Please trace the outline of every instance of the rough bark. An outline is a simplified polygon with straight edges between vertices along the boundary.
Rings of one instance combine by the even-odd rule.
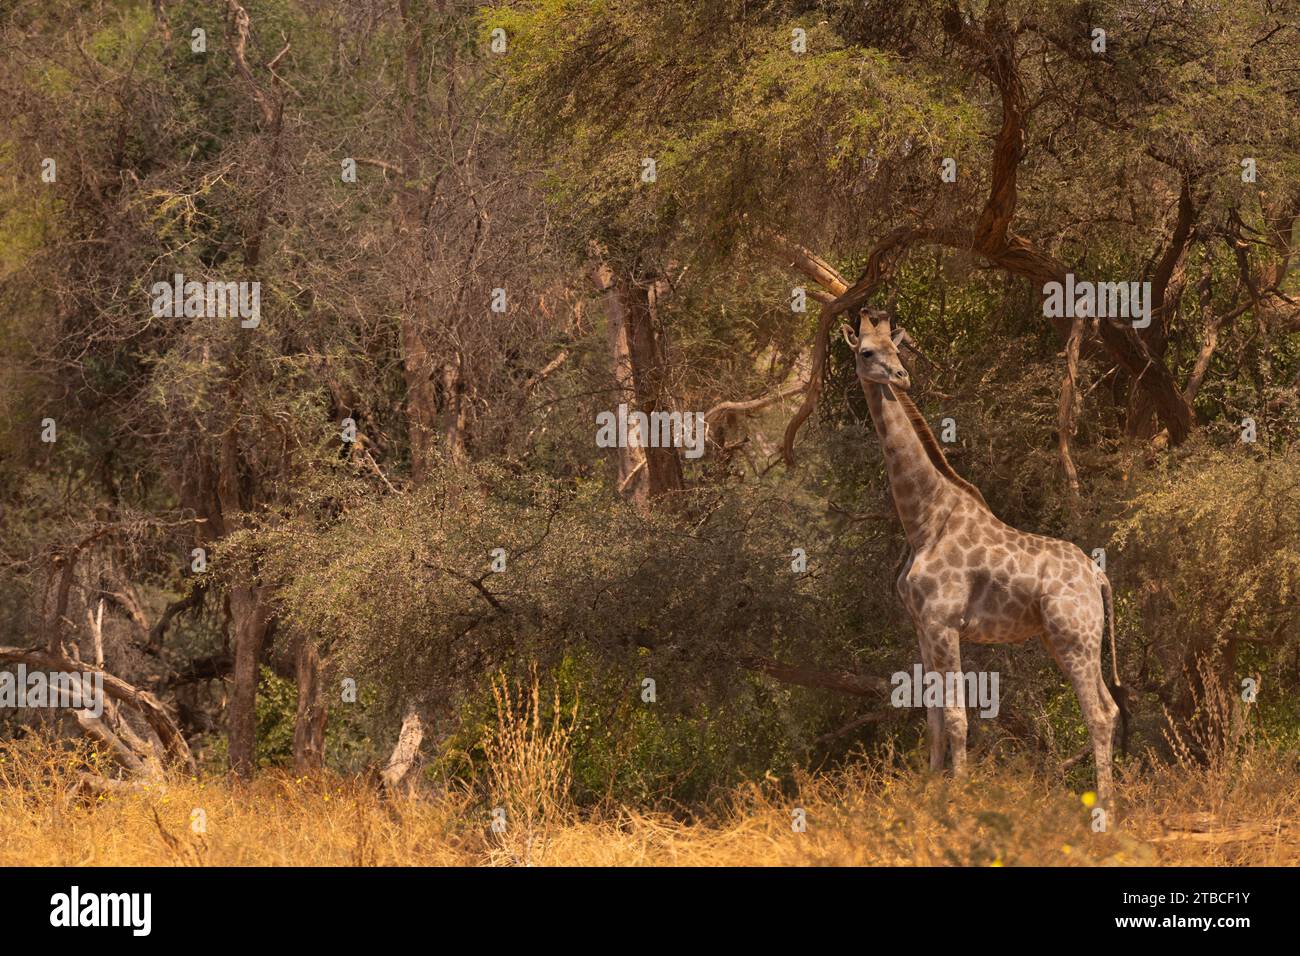
[[[250,777],[256,766],[255,749],[256,714],[255,709],[259,662],[269,623],[269,615],[259,588],[249,582],[253,572],[252,568],[243,570],[230,589],[228,598],[234,663],[228,713],[229,760],[232,772],[242,777]],[[240,480],[240,460],[236,426],[232,423],[222,440],[218,493],[226,531],[232,531],[242,526],[246,506]]]
[[[596,290],[603,295],[607,324],[607,338],[611,374],[614,384],[614,405],[624,402],[634,403],[635,389],[632,376],[632,361],[628,330],[629,320],[624,301],[617,293],[613,270],[603,263],[597,262],[591,268],[591,280]],[[616,488],[621,497],[633,503],[642,511],[648,507],[648,483],[644,474],[646,458],[635,423],[629,422],[628,443],[613,450],[616,457]]]
[[[52,560],[52,572],[57,572],[54,607],[45,620],[46,648],[50,654],[59,655],[63,652],[69,600],[76,565],[82,553],[93,543],[113,530],[113,526],[100,526],[76,544],[55,554]]]
[[[381,774],[381,780],[384,790],[391,795],[397,795],[403,792],[403,784],[408,794],[413,787],[412,771],[416,766],[424,736],[424,724],[418,708],[415,704],[410,704],[403,720],[397,741],[387,764]]]
[[[671,411],[671,402],[666,389],[662,342],[656,329],[655,306],[658,289],[657,284],[639,285],[621,276],[618,282],[618,294],[624,301],[628,323],[627,334],[635,401],[638,408],[648,416],[657,411]],[[648,493],[651,498],[683,489],[683,476],[679,449],[675,447],[651,447],[645,449]]]
[[[294,761],[296,773],[316,771],[323,767],[328,710],[323,691],[322,664],[315,643],[304,636],[298,639],[297,668],[297,683],[298,697],[294,736]]]
[[[462,462],[467,458],[466,437],[467,416],[466,411],[466,381],[463,368],[463,358],[458,351],[453,360],[442,364],[439,415],[443,457],[452,462]]]
[[[653,324],[653,291],[615,273],[611,266],[596,257],[590,268],[590,278],[596,290],[603,294],[608,325],[608,341],[611,374],[614,382],[614,406],[625,402],[629,409],[649,414],[667,405],[662,376],[663,368],[660,345]],[[644,447],[649,436],[641,435],[634,422],[629,421],[627,447],[617,448],[617,488],[620,495],[644,512],[650,509],[652,498],[683,488],[683,478],[678,449]]]
[[[240,586],[231,589],[230,608],[232,623],[234,664],[228,710],[229,761],[232,772],[246,778],[252,775],[256,765],[256,718],[255,709],[259,662],[267,629],[267,613],[256,589]]]

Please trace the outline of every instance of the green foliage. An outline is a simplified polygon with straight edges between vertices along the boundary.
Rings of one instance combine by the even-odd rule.
[[[772,646],[796,639],[822,606],[813,586],[821,578],[791,573],[789,555],[796,542],[810,537],[806,512],[760,493],[753,501],[705,494],[682,500],[680,512],[645,517],[588,489],[570,488],[532,476],[518,477],[486,462],[470,471],[447,470],[421,489],[380,499],[353,497],[345,485],[303,490],[309,504],[300,520],[230,537],[220,555],[223,568],[256,553],[264,581],[276,583],[287,625],[329,636],[324,648],[341,652],[344,665],[382,674],[393,688],[435,673],[441,678],[503,660],[508,653],[555,657],[568,642],[583,642],[618,653],[640,646],[664,646],[704,667],[722,651],[713,642],[726,635],[739,646],[751,640]],[[492,571],[493,551],[505,552],[506,570]],[[326,506],[324,522],[309,517]]]
[[[258,762],[260,766],[291,766],[293,758],[294,723],[297,703],[297,690],[293,681],[279,677],[264,665],[260,671],[256,704]]]
[[[392,726],[403,700],[472,701],[485,673],[502,666],[515,673],[535,662],[563,677],[566,694],[577,693],[584,704],[576,742],[576,783],[589,798],[613,791],[700,799],[717,783],[746,773],[785,772],[839,712],[840,703],[808,691],[776,690],[768,679],[748,676],[744,663],[754,655],[875,672],[910,660],[912,642],[885,587],[866,586],[887,559],[880,531],[827,525],[814,499],[801,503],[756,486],[749,494],[684,496],[676,509],[648,518],[589,490],[565,488],[483,464],[468,472],[446,471],[420,491],[371,500],[339,484],[304,492],[316,521],[279,522],[231,537],[214,562],[214,574],[226,575],[255,555],[263,582],[275,583],[282,625],[321,637],[321,650],[339,670],[373,689]],[[652,676],[660,690],[654,706],[640,703],[641,680]],[[808,549],[809,570],[801,575],[791,569],[792,550]],[[490,570],[495,548],[505,549],[506,570]]]
[[[799,736],[819,710],[753,679],[739,675],[724,699],[682,705],[681,695],[693,701],[696,693],[642,651],[613,666],[582,648],[572,648],[541,681],[558,689],[561,714],[569,714],[578,703],[578,721],[569,744],[572,755],[572,796],[579,805],[600,804],[701,806],[741,781],[775,773],[788,776],[801,756]],[[443,748],[442,770],[453,776],[472,776],[482,771],[482,737],[497,721],[491,695],[485,691],[469,696],[456,719],[456,732]],[[643,682],[651,674],[655,674],[655,700],[647,701]],[[543,723],[551,719],[552,700],[545,697]]]
[[[294,761],[294,728],[299,694],[294,680],[277,675],[270,667],[263,665],[259,672],[256,718],[258,764],[262,767],[292,768]],[[355,703],[341,703],[332,686],[327,691],[325,703],[330,709],[325,745],[326,766],[339,772],[356,773],[385,756],[371,738],[374,692],[362,688]],[[223,735],[208,738],[203,754],[207,768],[217,772],[225,771],[228,758],[227,742]]]
[[[1132,503],[1132,513],[1116,529],[1115,544],[1123,549],[1126,574],[1140,596],[1147,638],[1163,653],[1161,664],[1175,671],[1164,676],[1176,681],[1185,676],[1176,669],[1187,662],[1174,654],[1188,643],[1203,652],[1229,643],[1242,645],[1236,662],[1240,676],[1263,671],[1276,692],[1285,664],[1296,648],[1300,578],[1300,459],[1292,452],[1274,456],[1254,454],[1244,445],[1234,453],[1210,449],[1194,451],[1183,462],[1160,469],[1144,480]]]
[[[810,248],[852,281],[892,229],[927,227],[880,292],[916,341],[914,397],[933,427],[957,424],[946,454],[1007,522],[1095,547],[1112,540],[1121,661],[1141,676],[1147,733],[1194,658],[1220,654],[1238,674],[1264,674],[1259,719],[1279,737],[1300,732],[1293,692],[1300,521],[1294,482],[1300,419],[1296,270],[1285,256],[1300,167],[1294,116],[1296,13],[1262,2],[1111,7],[1108,56],[1086,50],[1093,12],[1073,2],[950,5],[946,0],[559,0],[379,6],[248,0],[250,82],[236,63],[227,10],[201,0],[22,4],[0,13],[0,86],[0,494],[0,631],[15,644],[35,640],[48,614],[55,555],[105,523],[117,529],[82,557],[68,607],[69,639],[84,642],[86,613],[106,594],[110,670],[163,685],[198,661],[211,676],[229,650],[228,589],[261,584],[277,617],[272,656],[291,634],[317,642],[332,678],[357,678],[361,703],[330,707],[328,761],[349,770],[382,757],[403,706],[415,699],[463,716],[450,773],[475,771],[491,673],[540,669],[583,707],[573,743],[575,793],[584,801],[704,803],[729,783],[838,760],[862,745],[892,741],[917,760],[918,714],[853,724],[873,702],[780,684],[752,670],[755,656],[879,677],[913,663],[917,644],[892,589],[903,547],[875,438],[844,344],[834,341],[820,410],[799,438],[800,468],[777,465],[777,445],[807,371],[816,311],[792,312],[793,286],[808,284],[764,244],[773,230]],[[1149,278],[1166,253],[1183,194],[1198,215],[1166,315],[1142,339],[1181,388],[1216,335],[1195,402],[1199,437],[1188,449],[1148,443],[1128,372],[1090,333],[1082,354],[1075,454],[1082,499],[1063,492],[1058,444],[1062,346],[1028,282],[994,268],[963,244],[991,192],[990,148],[1006,112],[965,26],[994,37],[1004,12],[1030,109],[1018,159],[1013,232],[1091,279]],[[606,295],[591,288],[592,251],[645,300],[660,351],[663,403],[685,412],[786,391],[783,402],[716,421],[706,457],[682,463],[688,489],[637,508],[620,500],[610,456],[592,444],[593,413],[615,406]],[[1026,745],[1066,753],[1082,741],[1073,695],[1033,643],[1027,651],[973,648],[968,659],[1008,674],[1009,731]],[[261,282],[262,326],[152,317],[148,289],[173,273]],[[297,693],[282,660],[262,672],[257,715],[261,760],[288,763]],[[211,552],[204,604],[170,622],[161,655],[143,652],[151,624],[201,580],[181,571],[197,543]],[[223,760],[218,678],[198,676],[175,694]],[[483,305],[497,286],[509,290],[506,315]],[[1259,424],[1253,449],[1238,442],[1244,417]],[[45,416],[59,422],[57,445],[38,440]],[[1241,158],[1257,159],[1260,181],[1242,182]],[[343,158],[360,160],[357,183],[340,179]],[[192,28],[207,30],[208,53],[190,51]],[[38,178],[45,157],[58,158],[58,182]],[[958,161],[957,182],[937,178],[944,157]],[[488,52],[494,28],[506,30],[506,54]],[[339,441],[344,417],[358,423],[358,441]],[[790,570],[794,548],[807,550],[808,572]],[[640,701],[644,678],[657,681],[657,703]],[[284,108],[268,123],[258,91]],[[448,437],[463,415],[463,449]]]
[[[828,25],[797,16],[799,4],[714,2],[575,2],[546,0],[488,8],[480,15],[484,31],[504,27],[511,43],[504,75],[516,128],[527,143],[542,151],[553,196],[567,214],[595,226],[616,257],[660,243],[681,251],[708,242],[714,253],[725,252],[737,227],[748,220],[780,224],[806,236],[803,224],[852,223],[863,192],[937,166],[938,158],[974,147],[980,124],[958,84],[915,62],[907,63],[887,51],[848,44]],[[657,178],[652,187],[640,179],[643,158],[655,159]],[[806,29],[806,53],[791,49],[794,28]]]

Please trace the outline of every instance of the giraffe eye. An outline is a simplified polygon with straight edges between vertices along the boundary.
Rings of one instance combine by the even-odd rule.
[[[869,349],[865,349],[860,352],[861,356],[865,359],[871,359],[874,355],[874,351]]]

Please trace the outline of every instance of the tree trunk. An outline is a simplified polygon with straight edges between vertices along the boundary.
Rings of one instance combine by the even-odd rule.
[[[407,394],[406,408],[411,450],[411,478],[417,485],[427,480],[436,455],[438,415],[437,385],[435,381],[433,362],[424,340],[418,315],[413,312],[419,304],[409,296],[401,325],[404,370]]]
[[[591,277],[597,290],[605,294],[611,369],[615,385],[615,400],[611,405],[626,404],[629,411],[642,411],[648,416],[665,405],[659,344],[653,327],[652,291],[616,274],[608,264],[599,260],[592,266]],[[646,448],[650,435],[641,435],[635,422],[628,420],[627,447],[618,447],[617,492],[643,512],[649,510],[652,497],[683,488],[682,470],[677,448]]]
[[[443,363],[441,376],[440,429],[443,458],[454,463],[463,462],[467,456],[465,437],[466,423],[465,382],[462,356],[458,353],[453,360]]]
[[[593,268],[592,277],[597,289],[605,294],[611,374],[615,384],[615,399],[610,405],[626,402],[632,408],[635,404],[635,388],[632,371],[633,364],[628,330],[629,318],[625,302],[618,293],[612,271],[602,263]],[[646,458],[639,431],[635,422],[628,421],[628,442],[614,449],[617,457],[617,490],[620,496],[631,502],[641,511],[648,509],[648,477],[646,473]]]
[[[1077,514],[1080,487],[1077,469],[1071,452],[1070,443],[1076,432],[1079,400],[1078,393],[1078,374],[1080,346],[1085,319],[1077,317],[1073,319],[1072,328],[1065,350],[1066,366],[1060,389],[1058,411],[1058,452],[1067,487],[1069,506],[1073,514]]]
[[[229,606],[233,639],[233,679],[228,715],[229,762],[232,772],[241,777],[250,777],[256,765],[256,718],[255,709],[259,660],[268,628],[269,615],[258,588],[246,582],[254,579],[251,567],[238,576],[229,593]],[[225,532],[234,531],[243,524],[244,498],[241,486],[237,426],[231,423],[222,439],[219,476],[217,486]]]
[[[624,278],[619,283],[619,293],[625,300],[628,319],[628,342],[636,404],[648,416],[657,411],[672,411],[664,377],[663,343],[655,329],[657,285],[639,286]],[[680,491],[684,485],[679,448],[674,447],[651,447],[646,449],[648,493],[651,498],[673,491]]]
[[[413,779],[409,776],[416,765],[424,735],[424,725],[417,706],[409,703],[399,734],[398,740],[387,764],[381,775],[381,780],[385,791],[392,795],[401,794],[404,782],[408,795],[413,788]]]
[[[323,767],[328,708],[324,698],[321,660],[315,644],[305,636],[301,636],[298,643],[297,664],[297,683],[298,697],[294,736],[294,763],[296,772],[303,773],[319,770]]]
[[[236,587],[231,590],[229,602],[233,629],[233,650],[234,656],[233,679],[228,711],[229,762],[231,771],[243,778],[251,777],[256,765],[256,719],[255,708],[259,662],[267,627],[267,615],[257,590],[249,587]]]

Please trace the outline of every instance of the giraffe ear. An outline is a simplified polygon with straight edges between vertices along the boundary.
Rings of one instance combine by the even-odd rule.
[[[910,337],[904,328],[900,326],[892,333],[892,341],[896,348],[903,341],[911,341]]]
[[[845,340],[852,349],[857,350],[860,340],[858,335],[854,333],[850,325],[846,323],[841,323],[841,331]]]

